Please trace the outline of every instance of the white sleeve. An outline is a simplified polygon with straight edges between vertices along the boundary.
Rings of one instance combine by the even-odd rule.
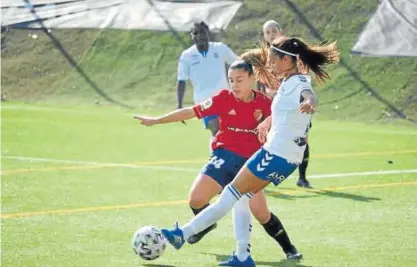
[[[311,77],[307,75],[302,75],[300,79],[301,81],[302,87],[300,93],[302,93],[302,91],[310,91],[314,93],[311,82]]]
[[[189,80],[190,76],[190,70],[189,65],[183,52],[179,59],[177,73],[177,81],[184,81]]]
[[[222,47],[223,53],[223,57],[225,61],[228,65],[231,65],[234,61],[238,59],[238,57],[227,45],[223,44]]]

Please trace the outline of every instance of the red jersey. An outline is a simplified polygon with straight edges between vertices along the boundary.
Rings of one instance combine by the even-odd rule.
[[[243,157],[248,158],[258,150],[261,146],[256,133],[256,129],[260,122],[271,114],[271,100],[266,96],[258,92],[254,91],[256,97],[250,102],[243,102],[237,99],[230,90],[223,90],[216,95],[200,104],[194,106],[193,109],[196,115],[200,119],[203,117],[216,115],[219,116],[219,130],[212,142],[212,149],[223,148],[233,152]]]

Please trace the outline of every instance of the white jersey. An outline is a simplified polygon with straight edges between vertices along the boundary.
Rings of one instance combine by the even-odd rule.
[[[225,67],[226,64],[230,65],[238,58],[228,46],[219,42],[210,42],[208,51],[204,54],[200,53],[195,44],[183,52],[179,60],[178,69],[178,75],[177,80],[190,80],[193,86],[194,92],[194,99],[195,103],[200,103],[215,95],[223,89],[229,89],[229,85]]]
[[[304,152],[306,145],[306,139],[311,119],[311,115],[302,113],[299,110],[302,91],[307,90],[312,91],[311,80],[308,75],[294,75],[283,81],[272,103],[271,110],[272,121],[271,128],[267,137],[267,141],[264,145],[264,149],[271,153],[286,159],[288,162],[300,164],[302,161]]]

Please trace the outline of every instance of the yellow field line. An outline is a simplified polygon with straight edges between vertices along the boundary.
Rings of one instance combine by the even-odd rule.
[[[164,161],[160,161],[142,162],[137,162],[127,163],[130,164],[138,166],[144,166],[163,165],[171,165],[184,164],[197,163],[201,163],[207,161],[208,161],[209,157],[205,158],[207,159],[203,159],[185,160],[178,160]]]
[[[49,210],[29,212],[11,213],[1,214],[1,219],[15,218],[30,217],[40,215],[65,214],[70,214],[84,212],[91,212],[109,210],[116,210],[133,208],[146,207],[153,207],[175,205],[179,205],[188,203],[188,200],[178,200],[176,201],[155,202],[147,203],[140,203],[121,205],[101,206],[97,206],[71,209]],[[302,193],[319,193],[329,191],[335,191],[350,190],[370,188],[379,188],[399,186],[408,185],[417,185],[417,181],[412,181],[408,182],[385,183],[381,184],[367,184],[354,186],[336,187],[331,187],[320,189],[296,190],[298,189],[290,190],[282,190],[275,192],[269,192],[268,195],[277,195],[281,194],[292,195],[296,195]]]
[[[2,171],[1,174],[4,175],[20,173],[32,173],[53,171],[60,170],[82,170],[91,169],[108,168],[112,167],[114,168],[121,167],[116,164],[90,164],[86,165],[73,165],[69,166],[67,165],[54,167],[38,168],[25,168],[6,170]],[[311,158],[323,158],[321,159],[330,158],[349,157],[362,156],[385,155],[404,154],[408,154],[417,153],[417,150],[401,150],[397,151],[377,151],[359,152],[347,153],[325,154],[317,154]],[[126,163],[132,165],[139,166],[137,167],[144,166],[171,165],[182,164],[199,163],[203,163],[208,159],[199,159],[195,160],[180,160],[162,161],[140,162]]]
[[[1,214],[1,219],[20,217],[29,217],[38,215],[59,214],[77,213],[82,212],[98,211],[109,210],[113,210],[133,208],[144,207],[154,207],[161,206],[176,205],[183,204],[187,203],[187,200],[180,200],[176,201],[159,202],[151,203],[140,203],[123,205],[101,206],[90,207],[70,209],[53,210],[49,210],[33,212],[12,213],[8,214]]]
[[[77,165],[65,165],[53,167],[37,168],[25,168],[6,170],[2,171],[1,174],[4,175],[19,173],[31,173],[44,172],[60,170],[83,170],[90,169],[109,168],[113,167],[114,168],[122,167],[123,164],[129,165],[133,165],[138,167],[142,166],[175,165],[175,164],[198,163],[205,162],[202,160],[179,160],[175,161],[168,161],[144,162],[122,163],[118,164],[108,163],[99,164]]]
[[[100,164],[93,165],[89,164],[91,165],[75,165],[69,166],[67,165],[54,167],[36,168],[31,169],[31,168],[14,169],[2,171],[1,174],[2,175],[14,174],[19,173],[28,173],[45,172],[49,171],[66,170],[79,170],[92,169],[97,168],[110,167],[110,165]]]

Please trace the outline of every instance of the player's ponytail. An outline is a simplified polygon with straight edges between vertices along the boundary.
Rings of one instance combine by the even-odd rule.
[[[339,61],[339,53],[337,47],[336,42],[329,43],[325,43],[321,45],[316,46],[307,44],[303,40],[299,38],[289,37],[280,37],[274,41],[269,49],[273,53],[281,58],[286,55],[291,56],[296,63],[297,60],[301,61],[301,65],[314,72],[316,77],[319,82],[323,82],[327,79],[330,79],[330,77],[326,71],[325,66]]]
[[[267,60],[268,58],[267,51],[263,46],[262,48],[254,49],[249,50],[241,55],[240,58],[252,66],[255,79],[261,82],[270,88],[275,88],[277,84],[277,80],[275,76],[272,72],[267,65]]]

